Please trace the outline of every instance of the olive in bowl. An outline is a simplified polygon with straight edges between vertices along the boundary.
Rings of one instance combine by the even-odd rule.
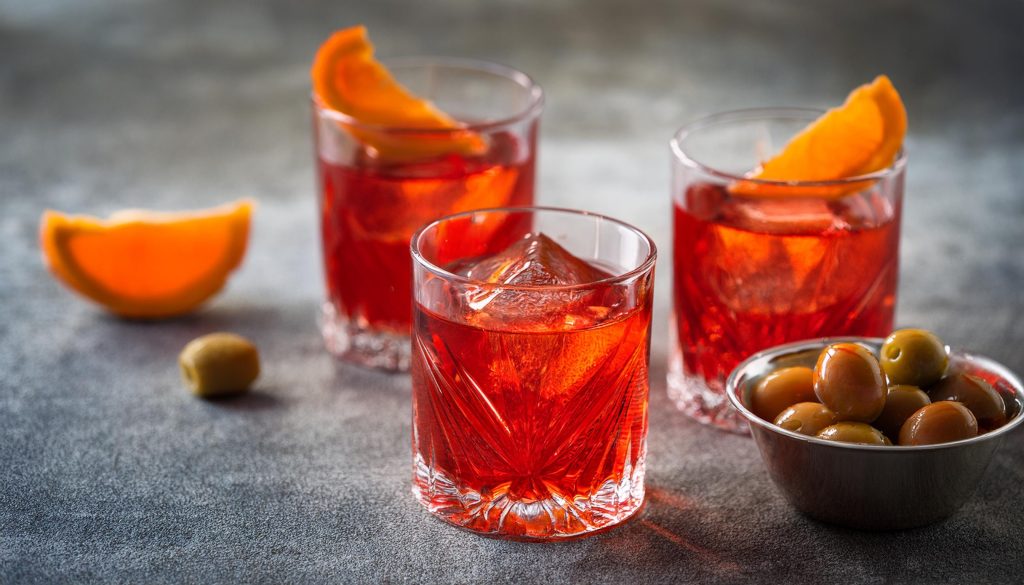
[[[751,409],[759,416],[767,420],[773,420],[783,411],[794,404],[816,400],[813,382],[813,371],[806,367],[788,367],[776,370],[767,375],[758,382],[751,395]]]
[[[752,390],[761,378],[784,365],[814,367],[824,348],[836,343],[855,343],[877,356],[884,340],[877,338],[842,338],[813,340],[782,345],[753,355],[733,370],[726,383],[726,393],[731,403],[746,420],[771,478],[788,501],[803,513],[818,520],[854,528],[873,530],[905,529],[929,524],[951,515],[965,503],[980,482],[993,455],[1007,434],[1023,422],[1024,386],[1016,375],[1000,364],[987,358],[958,351],[948,351],[948,372],[963,373],[986,381],[1004,402],[1007,421],[1002,426],[970,438],[924,445],[882,445],[835,441],[795,431],[759,417],[749,408]],[[898,440],[888,434],[887,438],[895,444]]]
[[[921,329],[902,329],[893,332],[885,339],[879,352],[881,366],[891,384],[916,386],[920,388],[929,386],[939,381],[945,373],[948,365],[948,355],[944,344],[934,333]]]
[[[835,424],[837,420],[836,414],[819,402],[801,402],[788,407],[775,418],[774,424],[790,431],[812,436],[815,436],[825,428]]]
[[[814,391],[820,402],[836,413],[839,420],[844,421],[871,422],[877,418],[884,408],[887,391],[887,383],[878,360],[867,348],[854,343],[836,343],[828,346],[820,353],[813,372]]]
[[[880,431],[867,423],[842,421],[822,429],[816,436],[825,440],[867,445],[892,445],[891,441]]]
[[[921,408],[911,415],[901,428],[899,438],[899,444],[905,446],[941,444],[973,438],[978,435],[978,426],[977,419],[967,407],[957,401],[939,401]]]

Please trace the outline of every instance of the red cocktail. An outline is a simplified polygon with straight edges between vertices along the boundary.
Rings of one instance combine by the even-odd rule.
[[[529,205],[533,203],[536,133],[542,102],[541,89],[520,72],[492,64],[456,59],[425,58],[390,62],[387,70],[406,88],[458,121],[455,129],[392,127],[366,123],[326,107],[314,95],[314,119],[327,299],[323,307],[322,329],[328,349],[346,360],[384,369],[407,370],[411,309],[411,269],[408,242],[415,229],[438,217],[473,209]]]
[[[647,237],[616,222],[575,212],[538,210],[507,213],[500,221],[487,221],[502,211],[467,214],[433,224],[418,236],[416,262],[416,299],[412,365],[413,401],[414,494],[431,512],[449,522],[479,532],[521,539],[553,539],[583,534],[614,525],[633,514],[642,504],[647,422],[648,353],[654,249]],[[480,256],[458,257],[441,266],[431,261],[461,250],[478,250],[480,237],[514,242],[505,249]],[[606,248],[595,257],[594,238],[600,239]],[[615,239],[632,241],[620,246]]]
[[[896,299],[904,160],[866,180],[783,186],[766,181],[762,190],[777,188],[777,192],[753,195],[735,189],[755,159],[755,143],[775,133],[779,142],[816,115],[793,110],[778,112],[750,112],[723,116],[705,127],[681,131],[672,145],[676,153],[674,188],[674,346],[669,375],[669,392],[680,408],[699,420],[737,431],[744,428],[724,397],[724,379],[734,367],[751,354],[774,345],[808,338],[849,335],[884,336],[891,330]],[[737,146],[750,134],[746,169]],[[701,133],[728,133],[729,139],[704,138]],[[715,168],[716,156],[727,171]],[[739,167],[728,168],[727,158]]]

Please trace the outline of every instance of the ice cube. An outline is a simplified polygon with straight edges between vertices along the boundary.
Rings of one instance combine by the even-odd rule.
[[[607,314],[602,305],[607,295],[592,289],[567,290],[555,288],[548,290],[525,290],[513,287],[533,286],[544,287],[560,287],[590,283],[610,277],[609,273],[572,254],[545,234],[539,233],[525,236],[501,252],[464,268],[460,272],[469,278],[493,285],[509,285],[509,289],[499,286],[479,286],[466,292],[466,300],[470,310],[478,313],[472,319],[479,324],[499,324],[536,325],[542,328],[574,329],[596,321],[594,307],[601,314]]]
[[[831,209],[842,228],[856,230],[876,227],[893,218],[894,212],[891,202],[879,193],[876,187],[864,192],[844,197],[829,203]]]
[[[467,269],[465,275],[472,279],[494,284],[560,286],[589,283],[608,277],[608,273],[573,255],[544,233],[527,235],[498,254],[482,260]]]
[[[827,202],[822,199],[810,198],[775,199],[769,198],[736,198],[722,206],[721,216],[725,223],[747,231],[783,235],[817,234],[832,228],[837,219]]]

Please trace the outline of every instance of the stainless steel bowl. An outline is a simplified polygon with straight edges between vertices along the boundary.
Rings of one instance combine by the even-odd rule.
[[[1003,427],[967,440],[928,446],[871,446],[832,442],[788,431],[758,417],[748,408],[751,392],[757,380],[775,369],[790,366],[813,367],[820,352],[829,344],[839,342],[859,343],[877,354],[883,340],[876,338],[827,338],[778,346],[754,355],[739,365],[727,379],[726,390],[731,403],[746,419],[772,479],[792,505],[810,517],[826,522],[859,529],[890,530],[922,526],[950,516],[965,503],[979,483],[994,453],[1006,435],[1023,422],[1024,388],[1019,378],[1002,365],[987,358],[951,350],[950,366],[987,379],[1003,397],[1011,419]]]

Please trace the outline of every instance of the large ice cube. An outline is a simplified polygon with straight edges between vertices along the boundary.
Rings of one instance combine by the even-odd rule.
[[[609,277],[608,273],[573,255],[545,234],[529,234],[496,255],[483,259],[465,270],[465,275],[470,278],[488,283],[518,285],[564,286],[592,282]]]
[[[894,212],[893,206],[889,200],[878,192],[877,186],[867,191],[838,199],[829,203],[830,208],[843,228],[855,230],[874,228],[892,219]]]
[[[786,235],[819,234],[835,226],[837,218],[827,202],[821,199],[808,198],[775,199],[769,198],[736,198],[722,206],[721,216],[727,224],[752,232]]]
[[[596,291],[590,288],[568,290],[555,288],[590,283],[610,277],[609,273],[572,254],[544,233],[527,235],[501,252],[462,269],[461,273],[469,278],[493,285],[509,285],[508,289],[501,286],[479,286],[465,293],[469,309],[477,313],[472,320],[481,324],[534,324],[544,328],[575,328],[606,316],[611,308],[605,305],[610,296],[604,290]],[[551,290],[524,289],[519,287],[552,287]]]

